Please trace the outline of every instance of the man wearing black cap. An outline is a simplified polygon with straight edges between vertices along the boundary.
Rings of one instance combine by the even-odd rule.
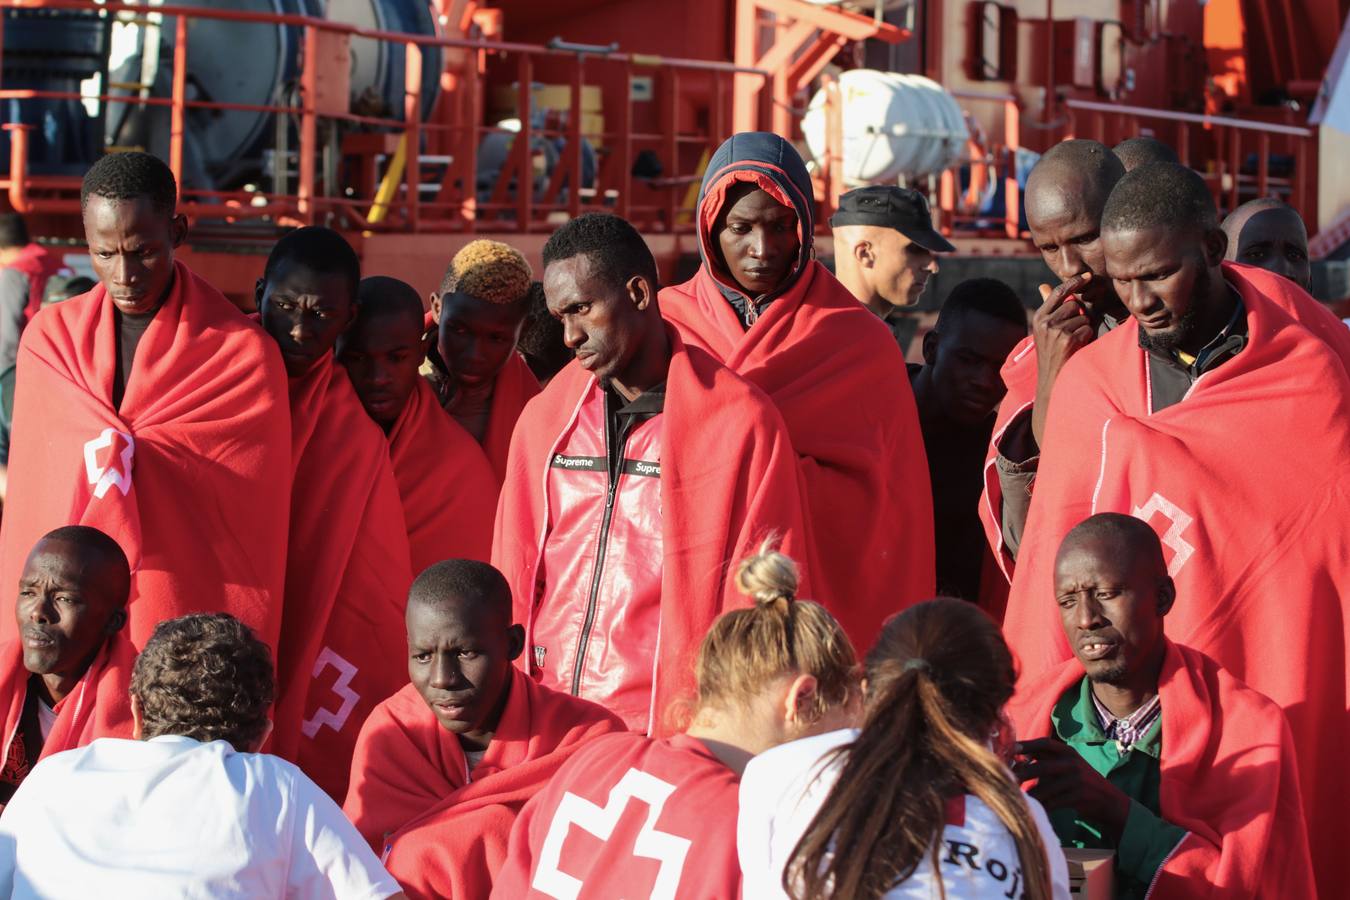
[[[954,247],[933,228],[928,202],[920,192],[896,186],[867,186],[841,195],[838,212],[830,219],[834,240],[836,276],[862,304],[882,319],[890,317],[896,308],[911,307],[917,303],[931,275],[938,271],[936,253],[954,251]]]

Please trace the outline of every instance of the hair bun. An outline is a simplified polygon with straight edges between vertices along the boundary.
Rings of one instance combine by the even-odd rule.
[[[762,543],[758,552],[743,559],[739,564],[736,575],[736,586],[741,593],[753,599],[758,606],[769,606],[781,600],[786,604],[795,601],[800,579],[797,565],[793,560],[776,549],[776,539],[772,537]]]

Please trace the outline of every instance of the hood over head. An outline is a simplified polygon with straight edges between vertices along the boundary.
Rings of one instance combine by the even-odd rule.
[[[797,215],[799,247],[798,258],[787,278],[770,296],[778,296],[785,292],[798,280],[813,256],[813,243],[815,208],[813,188],[805,163],[790,142],[771,132],[741,132],[729,137],[711,157],[700,191],[698,207],[698,231],[701,257],[723,292],[743,294],[719,262],[713,241],[712,228],[723,207],[728,190],[738,182],[752,182],[775,198],[780,203],[793,209]]]

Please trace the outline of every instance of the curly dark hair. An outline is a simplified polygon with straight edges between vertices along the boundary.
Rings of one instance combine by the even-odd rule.
[[[30,243],[30,237],[25,221],[22,216],[16,213],[0,215],[0,248],[23,247]]]
[[[319,274],[343,277],[349,285],[351,303],[355,303],[358,296],[361,278],[360,259],[351,244],[338,232],[323,226],[305,226],[287,233],[278,240],[270,252],[265,265],[263,277],[269,281],[282,263],[304,266]]]
[[[231,615],[218,613],[188,615],[159,623],[134,665],[130,690],[141,706],[143,721],[142,736],[146,739],[162,735],[180,735],[204,742],[226,740],[239,752],[252,752],[267,730],[269,708],[275,693],[274,669],[269,649],[250,629]]]
[[[554,376],[574,358],[574,352],[564,343],[564,328],[561,320],[555,318],[549,313],[542,283],[537,281],[532,283],[530,291],[527,295],[528,311],[516,348],[523,356],[536,378],[543,384]]]
[[[634,275],[646,277],[655,292],[660,286],[656,263],[650,250],[638,231],[627,221],[615,215],[604,213],[586,213],[566,222],[551,235],[542,251],[544,266],[581,255],[589,256],[593,275],[609,288],[618,289]]]
[[[1192,169],[1173,163],[1155,162],[1134,169],[1123,177],[1114,188],[1102,212],[1101,231],[1134,231],[1155,228],[1208,230],[1218,226],[1218,216],[1214,200],[1203,178]]]
[[[86,207],[89,196],[98,196],[110,200],[130,200],[142,197],[148,198],[156,211],[167,216],[174,215],[177,198],[177,186],[173,173],[165,163],[153,155],[136,150],[105,155],[90,168],[84,177],[81,189],[81,210]]]

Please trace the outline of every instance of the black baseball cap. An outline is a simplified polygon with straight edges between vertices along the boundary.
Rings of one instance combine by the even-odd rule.
[[[933,228],[929,206],[923,194],[914,190],[892,185],[859,187],[840,196],[838,211],[830,218],[829,223],[832,228],[851,225],[869,225],[893,228],[921,247],[932,252],[953,252],[956,248]]]

